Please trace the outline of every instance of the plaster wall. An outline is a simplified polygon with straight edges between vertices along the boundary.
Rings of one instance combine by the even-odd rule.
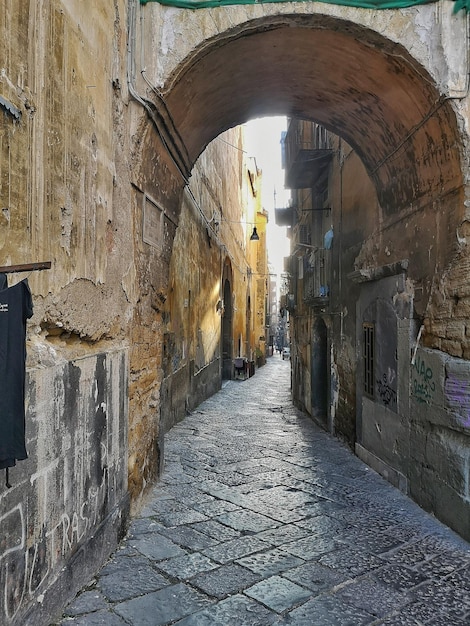
[[[236,30],[251,20],[267,17],[293,15],[330,16],[368,28],[403,46],[427,70],[442,92],[455,97],[465,97],[467,93],[467,21],[463,12],[456,16],[452,14],[454,4],[449,0],[401,10],[386,10],[374,11],[331,4],[302,2],[246,5],[212,9],[208,11],[177,10],[154,3],[149,3],[139,10],[143,20],[142,35],[146,42],[146,71],[151,82],[160,88],[165,88],[169,78],[175,76],[193,51],[205,46],[211,39],[219,37],[221,33]]]
[[[104,561],[125,530],[129,511],[127,480],[129,389],[129,327],[136,299],[133,282],[134,253],[133,216],[130,209],[129,142],[127,129],[125,56],[126,2],[102,3],[86,6],[73,0],[19,3],[4,1],[0,29],[0,95],[18,115],[2,110],[0,118],[0,266],[51,261],[51,270],[8,276],[10,285],[27,276],[33,296],[34,315],[27,325],[26,445],[29,458],[10,469],[11,490],[6,488],[2,471],[0,494],[0,624],[18,626],[49,624],[51,618]]]

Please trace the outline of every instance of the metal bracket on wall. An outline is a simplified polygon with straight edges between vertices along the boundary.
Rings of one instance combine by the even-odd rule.
[[[45,270],[51,268],[51,260],[46,262],[42,262],[22,264],[17,265],[5,266],[0,266],[0,273],[11,273],[31,271]]]

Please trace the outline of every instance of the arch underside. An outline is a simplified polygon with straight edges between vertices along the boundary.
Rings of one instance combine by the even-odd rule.
[[[280,16],[257,20],[205,44],[172,79],[164,95],[167,107],[191,166],[210,141],[227,129],[255,117],[270,115],[284,115],[316,121],[343,138],[357,151],[375,185],[384,212],[392,213],[410,204],[434,202],[461,187],[460,141],[455,115],[449,101],[442,98],[429,76],[402,47],[365,28],[338,19],[322,16]]]

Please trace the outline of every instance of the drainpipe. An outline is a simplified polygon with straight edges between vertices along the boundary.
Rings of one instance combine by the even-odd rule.
[[[132,98],[139,102],[148,114],[161,141],[171,159],[184,182],[188,187],[190,171],[184,172],[185,166],[187,161],[181,151],[180,147],[186,152],[187,152],[183,142],[176,128],[168,128],[164,119],[154,103],[143,95],[139,94],[135,86],[135,72],[136,22],[136,7],[138,4],[138,0],[129,0],[128,21],[127,68],[127,83],[129,92]],[[151,85],[145,75],[145,69],[143,69],[140,74],[148,84],[159,99],[163,106],[171,125],[172,123],[171,116],[166,108],[165,102],[155,87]],[[175,140],[176,135],[181,145],[179,148]],[[143,51],[141,48],[141,61],[143,56]]]

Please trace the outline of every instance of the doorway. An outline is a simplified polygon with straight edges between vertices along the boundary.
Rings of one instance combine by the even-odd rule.
[[[233,334],[233,318],[232,295],[231,285],[229,280],[225,278],[223,290],[224,312],[222,319],[222,380],[230,380],[232,376]]]
[[[317,318],[313,327],[311,349],[312,349],[311,360],[312,364],[311,371],[311,390],[312,396],[311,400],[312,412],[312,416],[318,420],[323,424],[327,425],[328,411],[328,334],[326,325],[322,318]]]

